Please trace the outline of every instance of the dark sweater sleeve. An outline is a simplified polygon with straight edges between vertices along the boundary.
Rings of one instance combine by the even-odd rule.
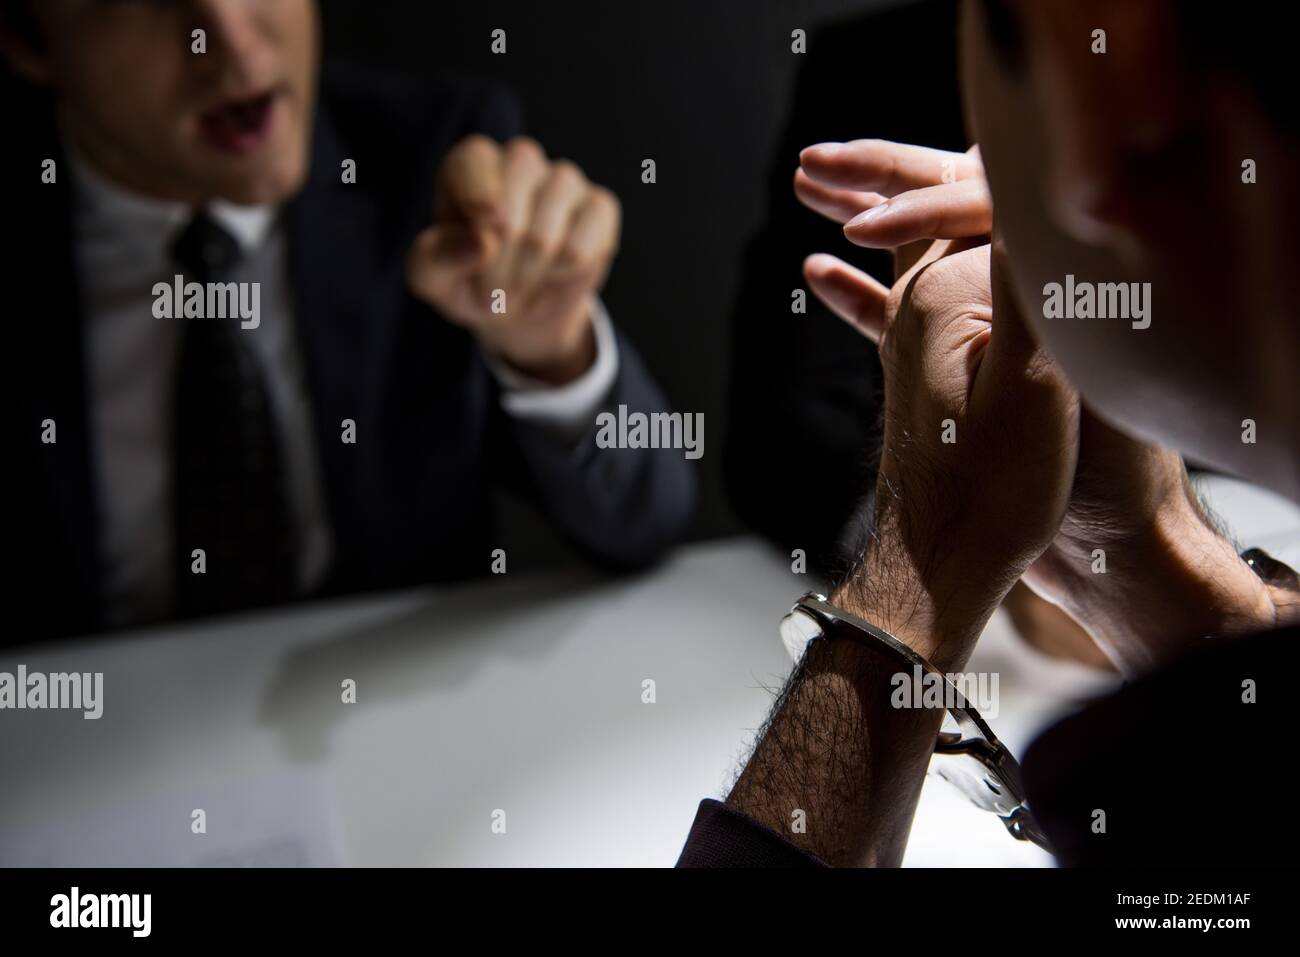
[[[677,863],[678,868],[716,868],[821,867],[826,866],[821,860],[797,847],[773,831],[759,824],[747,816],[715,800],[707,799],[700,804],[692,827]]]
[[[1026,792],[1060,862],[1068,866],[1148,867],[1293,866],[1300,851],[1300,828],[1296,824],[1294,789],[1284,784],[1294,710],[1293,676],[1300,665],[1300,626],[1261,635],[1224,641],[1206,640],[1201,649],[1096,701],[1045,731],[1028,749],[1022,766]]]

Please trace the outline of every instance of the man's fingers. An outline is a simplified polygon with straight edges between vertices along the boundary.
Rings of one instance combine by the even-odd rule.
[[[827,254],[813,254],[804,261],[804,274],[815,294],[834,312],[874,342],[879,342],[883,330],[888,289],[870,276],[837,258]]]
[[[612,192],[600,186],[590,190],[575,215],[568,233],[558,253],[559,262],[565,272],[587,273],[605,267],[617,250],[621,225],[621,205]]]
[[[865,210],[872,208],[884,201],[885,197],[878,193],[864,192],[831,188],[813,181],[801,168],[796,170],[794,178],[794,191],[797,197],[805,206],[838,223],[844,224]]]
[[[439,173],[435,218],[437,222],[457,221],[474,223],[503,231],[507,228],[505,202],[504,175],[501,147],[485,136],[474,134],[457,143],[445,158]]]
[[[548,268],[559,251],[577,211],[587,197],[590,187],[581,170],[571,162],[559,161],[552,165],[535,192],[530,217],[516,243],[508,269],[516,287],[522,291],[530,290]]]
[[[450,312],[475,317],[492,289],[508,289],[514,303],[528,303],[534,296],[570,283],[590,285],[600,281],[618,242],[621,214],[619,203],[609,191],[592,185],[577,166],[567,161],[550,162],[536,141],[520,137],[500,146],[482,136],[470,136],[456,145],[444,160],[440,175],[434,227],[417,236],[408,260],[409,287],[422,298]]]
[[[908,191],[866,210],[845,224],[844,235],[857,245],[873,248],[893,248],[921,240],[956,239],[988,235],[992,228],[993,210],[991,197],[983,177]]]
[[[621,206],[612,193],[600,187],[593,187],[574,215],[566,234],[552,260],[543,284],[533,287],[528,305],[558,297],[562,300],[574,291],[596,292],[603,283],[617,248],[621,221]]]
[[[447,223],[425,229],[416,238],[407,257],[408,285],[413,293],[424,301],[446,306],[466,283],[469,276],[494,254],[498,244],[492,233],[465,224]]]
[[[548,166],[545,153],[537,142],[525,137],[517,137],[505,145],[502,154],[503,184],[503,206],[509,241],[514,241],[524,233],[530,221],[538,190],[546,180],[548,173]]]
[[[982,176],[982,167],[977,153],[958,153],[880,140],[857,140],[847,143],[825,143],[808,147],[800,153],[801,167],[812,180],[831,188],[880,193],[892,197],[906,191]]]

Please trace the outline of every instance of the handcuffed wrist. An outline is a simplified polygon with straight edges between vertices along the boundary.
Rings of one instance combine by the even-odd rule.
[[[1267,587],[1239,557],[1233,544],[1215,530],[1195,507],[1165,510],[1155,518],[1149,528],[1107,548],[1099,544],[1086,571],[1080,570],[1061,596],[1067,611],[1110,651],[1123,671],[1139,673],[1177,656],[1206,637],[1242,634],[1272,626],[1277,610]]]
[[[972,601],[950,589],[925,580],[903,554],[891,554],[889,550],[873,546],[859,566],[831,595],[832,603],[883,629],[942,670],[959,670],[969,656],[979,636],[997,604],[996,597],[986,601]],[[950,599],[941,605],[942,597]]]

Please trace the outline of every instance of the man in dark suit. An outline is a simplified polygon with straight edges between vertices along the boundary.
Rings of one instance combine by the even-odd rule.
[[[16,549],[22,563],[16,641],[264,605],[299,597],[487,573],[495,559],[489,492],[506,485],[536,499],[580,548],[612,565],[649,563],[680,537],[694,507],[695,483],[680,450],[597,449],[596,416],[604,409],[666,410],[666,401],[596,298],[619,242],[619,202],[523,137],[511,99],[492,89],[457,83],[418,91],[374,77],[319,76],[317,10],[312,0],[200,0],[171,4],[11,0],[0,7],[0,38],[9,67],[36,89],[15,108],[18,135],[5,155],[4,202],[12,238],[8,306],[20,360],[9,381],[19,484]]]

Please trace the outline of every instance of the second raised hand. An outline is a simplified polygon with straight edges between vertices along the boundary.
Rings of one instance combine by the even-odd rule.
[[[476,134],[454,146],[442,164],[432,225],[417,236],[408,256],[408,282],[413,293],[437,309],[445,318],[474,332],[485,350],[532,377],[556,385],[575,379],[591,365],[595,348],[591,321],[592,299],[603,283],[618,246],[621,217],[620,203],[610,191],[589,182],[580,169],[570,162],[549,160],[536,142],[522,137],[501,145]]]
[[[930,248],[933,240],[987,241],[992,225],[992,206],[977,149],[959,153],[881,140],[857,140],[846,143],[821,143],[802,150],[794,181],[795,194],[811,209],[843,225],[846,238],[858,245],[895,251],[895,279],[910,271],[922,257],[935,258],[938,251]],[[803,269],[813,291],[838,315],[870,338],[878,340],[883,329],[883,317],[889,290],[883,284],[834,255],[816,254],[807,258]]]
[[[969,239],[988,236],[992,228],[992,203],[977,149],[959,153],[879,140],[858,140],[847,143],[824,143],[803,149],[795,179],[795,193],[808,207],[843,224],[846,239],[865,247],[895,249],[939,239]],[[899,264],[898,273],[906,271],[920,255],[919,249]]]
[[[1023,577],[1032,590],[1065,608],[1090,634],[1122,671],[1135,674],[1179,653],[1202,634],[1236,634],[1273,625],[1280,612],[1270,592],[1236,555],[1234,548],[1206,520],[1190,491],[1179,456],[1123,435],[1096,419],[1084,406],[1081,410],[1078,464],[1062,526],[1048,548]],[[987,238],[994,213],[977,150],[961,154],[877,140],[861,140],[843,144],[822,144],[804,149],[795,189],[804,204],[844,224],[846,238],[858,245],[879,249],[914,243],[910,267]],[[873,339],[879,340],[899,289],[891,290],[834,256],[819,254],[807,258],[804,271],[814,291],[836,313]],[[1107,574],[1101,579],[1094,573],[1099,554],[1108,557]],[[1009,288],[1002,301],[1015,308]],[[931,240],[946,241],[925,249]]]

